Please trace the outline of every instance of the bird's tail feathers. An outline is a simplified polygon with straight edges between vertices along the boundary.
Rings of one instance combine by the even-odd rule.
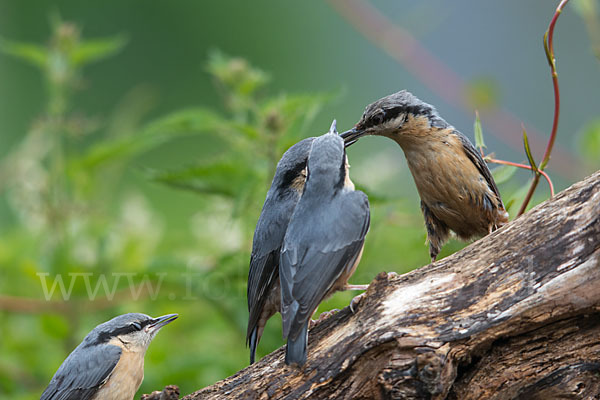
[[[307,355],[308,321],[302,329],[295,339],[293,339],[289,336],[287,341],[285,361],[287,365],[293,365],[302,366],[306,361]]]
[[[255,327],[252,331],[252,333],[250,334],[248,342],[249,342],[250,354],[250,364],[253,364],[255,361],[255,357],[257,345],[257,335],[258,327]]]

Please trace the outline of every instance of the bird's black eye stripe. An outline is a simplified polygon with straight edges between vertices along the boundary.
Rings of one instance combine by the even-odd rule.
[[[302,163],[300,163],[294,166],[294,168],[287,171],[286,172],[281,183],[281,187],[286,187],[290,185],[301,173],[304,168],[307,168],[307,164],[306,160]]]
[[[366,127],[371,127],[379,125],[387,121],[392,120],[397,117],[401,114],[408,114],[429,116],[432,112],[430,106],[429,108],[424,105],[418,105],[414,106],[403,106],[395,107],[383,110],[380,110],[372,115],[367,121]]]
[[[152,319],[142,321],[136,321],[124,326],[119,327],[111,331],[105,331],[99,333],[97,339],[92,343],[88,344],[88,345],[105,343],[110,341],[113,338],[118,336],[135,332],[143,330],[141,329],[153,321]]]

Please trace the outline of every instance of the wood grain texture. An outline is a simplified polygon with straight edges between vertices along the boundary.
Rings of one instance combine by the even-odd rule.
[[[600,172],[597,172],[500,229],[447,258],[404,275],[382,273],[375,278],[354,314],[347,308],[318,324],[310,331],[307,363],[302,370],[285,366],[283,347],[267,356],[259,362],[222,381],[189,395],[185,399],[408,399],[591,399],[600,397]]]

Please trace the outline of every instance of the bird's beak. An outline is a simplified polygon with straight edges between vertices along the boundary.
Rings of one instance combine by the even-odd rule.
[[[164,326],[178,318],[178,314],[169,314],[154,319],[151,323],[147,325],[147,330],[150,331],[156,332],[157,331]]]
[[[345,147],[348,147],[355,143],[361,137],[366,134],[366,130],[362,130],[358,129],[354,126],[353,128],[347,131],[340,134],[340,136],[344,139]]]

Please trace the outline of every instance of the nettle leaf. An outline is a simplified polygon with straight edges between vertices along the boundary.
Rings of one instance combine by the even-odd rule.
[[[43,69],[46,67],[48,60],[48,52],[45,47],[30,43],[16,42],[0,38],[0,50],[4,53],[20,59],[32,65]]]
[[[90,40],[86,40],[78,44],[72,51],[70,55],[71,62],[76,66],[81,66],[95,62],[112,56],[122,50],[127,43],[127,38],[123,34],[109,38],[96,39]]]
[[[229,134],[234,133],[241,134],[242,137],[251,141],[255,141],[261,137],[261,132],[254,126],[250,124],[233,121],[224,121],[221,126],[221,129],[216,130],[222,137],[235,144],[237,140],[237,134],[235,138]],[[245,145],[241,146],[245,148]]]
[[[153,180],[174,187],[207,194],[221,195],[230,198],[236,198],[243,194],[248,190],[247,188],[258,184],[260,180],[260,174],[254,170],[247,164],[238,161],[228,160],[221,160],[213,163],[195,165],[167,171],[150,171],[148,175]]]
[[[197,107],[171,113],[152,122],[147,125],[147,130],[154,132],[158,131],[187,132],[195,132],[213,130],[217,128],[226,122],[221,115],[211,110],[201,107]]]
[[[495,181],[498,185],[506,182],[510,180],[517,170],[517,167],[509,165],[503,165],[495,168],[491,171]]]
[[[73,165],[85,168],[94,168],[111,161],[118,160],[124,160],[153,148],[177,137],[187,135],[213,131],[220,127],[224,124],[222,117],[216,113],[203,108],[196,108],[173,113],[149,123],[140,132],[104,141],[98,142],[85,152],[83,156],[74,160]]]

